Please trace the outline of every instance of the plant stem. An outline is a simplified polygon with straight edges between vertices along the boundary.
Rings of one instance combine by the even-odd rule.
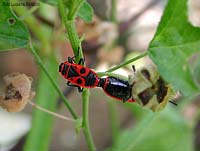
[[[62,20],[64,24],[67,31],[67,34],[71,44],[72,48],[74,52],[74,54],[76,57],[75,59],[77,63],[80,59],[81,58],[83,58],[82,48],[81,46],[81,42],[77,33],[76,28],[74,22],[74,20],[71,20],[72,19],[76,17],[72,17],[68,16],[67,18],[67,16],[64,5],[63,0],[58,0],[58,6],[60,14],[61,14]],[[75,55],[80,54],[77,56]],[[74,11],[73,15],[75,13]],[[72,18],[70,19],[69,21],[69,18]]]
[[[111,131],[113,144],[115,144],[120,132],[119,124],[119,120],[118,118],[116,104],[115,105],[112,101],[108,101],[109,113],[110,124],[111,126]]]
[[[111,21],[115,23],[117,22],[117,0],[112,0],[111,4],[112,2],[111,7]]]
[[[65,7],[63,0],[58,0],[58,8],[66,29],[67,31],[68,36],[74,52],[76,62],[77,62],[81,59],[79,58],[84,58],[83,55],[81,44],[74,22],[75,17],[76,17],[75,15],[83,3],[84,2],[83,0],[77,1],[73,1],[73,6],[71,6],[72,10],[68,10],[73,12],[74,13],[68,12],[70,13],[66,14]],[[83,110],[82,111],[83,117],[82,126],[85,138],[88,145],[89,150],[91,151],[95,151],[95,146],[93,142],[92,136],[90,131],[88,117],[89,99],[89,89],[85,89],[82,94],[83,105],[82,106]],[[69,16],[70,14],[71,13],[71,16]],[[76,9],[73,9],[74,7]],[[75,55],[79,54],[78,55],[78,56]]]
[[[60,90],[56,83],[47,70],[44,65],[41,59],[33,47],[31,41],[30,43],[30,49],[37,62],[43,71],[49,79],[57,92],[63,101],[66,106],[73,117],[75,119],[77,119],[77,116],[70,105],[67,100],[63,94]]]
[[[46,113],[59,118],[62,119],[69,121],[71,121],[75,122],[75,120],[68,117],[66,117],[57,113],[50,111],[49,110],[42,107],[38,105],[31,101],[28,101],[28,103],[37,109],[42,111]]]
[[[88,121],[89,116],[88,112],[89,104],[89,98],[88,100],[89,95],[89,91],[85,90],[84,89],[85,93],[82,93],[83,104],[82,108],[83,114],[83,120],[82,125],[84,134],[86,138],[86,141],[88,145],[90,151],[95,151],[95,148],[92,137],[89,126],[89,119]]]
[[[106,76],[110,76],[118,78],[123,80],[127,80],[128,78],[124,76],[110,72],[97,72],[97,75],[100,77]]]
[[[133,58],[122,63],[107,70],[106,72],[111,72],[116,70],[120,68],[133,62],[134,61],[135,61],[147,55],[149,53],[146,51],[143,53],[142,53],[139,55]]]
[[[82,48],[80,47],[81,41],[80,43],[79,37],[77,33],[76,28],[74,22],[75,21],[66,21],[65,24],[65,26],[67,30],[68,37],[72,46],[74,52],[74,56],[75,55],[79,54],[80,55],[76,57],[76,61],[78,62],[80,58],[79,56],[83,57],[81,56],[83,55],[82,52]]]
[[[71,8],[68,16],[69,21],[70,20],[75,20],[75,18],[79,9],[80,9],[82,5],[85,1],[86,0],[76,0],[76,2],[73,1],[74,3],[73,7],[74,6],[72,9]]]

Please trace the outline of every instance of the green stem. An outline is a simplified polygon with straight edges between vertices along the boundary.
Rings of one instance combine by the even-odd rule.
[[[147,55],[149,53],[146,51],[143,53],[142,53],[139,55],[133,58],[122,63],[121,64],[111,68],[106,71],[107,72],[112,72],[120,68],[133,62],[134,61],[135,61]]]
[[[85,1],[86,0],[77,0],[77,2],[73,1],[74,3],[73,7],[74,6],[72,9],[71,8],[68,16],[69,21],[70,20],[74,20],[78,11],[81,7],[82,5]]]
[[[58,0],[58,4],[59,12],[60,12],[63,23],[65,24],[65,21],[66,23],[68,19],[67,16],[65,9],[65,6],[63,0]],[[74,3],[73,1],[72,3]]]
[[[67,34],[69,39],[74,52],[75,57],[78,53],[80,55],[75,58],[76,62],[77,62],[81,59],[79,58],[83,58],[83,56],[82,49],[80,45],[81,45],[81,42],[77,33],[76,28],[74,22],[74,20],[68,20],[69,16],[67,18],[67,16],[64,5],[63,0],[59,0],[58,3],[59,12],[60,12],[62,19],[63,22],[67,31]]]
[[[90,151],[95,151],[95,148],[92,137],[90,130],[89,123],[89,119],[88,121],[89,116],[88,112],[89,108],[89,91],[85,90],[84,91],[82,94],[83,104],[82,108],[83,116],[83,120],[82,124],[83,130],[86,140],[87,143]]]
[[[63,101],[66,106],[73,117],[75,119],[77,119],[77,116],[73,110],[70,105],[67,101],[65,97],[61,91],[60,90],[56,83],[47,70],[44,65],[41,59],[35,50],[32,45],[32,43],[30,43],[30,49],[37,62],[43,71],[49,79],[59,95]]]
[[[75,55],[79,54],[76,59],[77,59],[76,61],[80,59],[79,56],[83,57],[81,56],[83,56],[81,47],[80,46],[81,42],[77,33],[76,28],[74,22],[75,21],[67,21],[66,23],[65,21],[65,26],[67,30],[68,37],[72,46],[74,52],[74,56]]]
[[[117,21],[117,0],[112,0],[111,9],[111,21],[116,23]]]
[[[106,76],[110,76],[118,78],[123,80],[127,80],[127,77],[117,74],[110,72],[97,72],[97,75],[100,77]]]
[[[115,144],[120,132],[119,124],[118,113],[117,115],[118,111],[117,113],[116,103],[115,105],[112,101],[108,101],[109,112],[109,116],[111,128],[111,132],[113,144]]]
[[[78,53],[78,55],[75,59],[77,63],[80,59],[80,58],[84,58],[83,55],[81,44],[74,22],[75,16],[73,15],[77,14],[77,12],[83,3],[84,1],[82,0],[78,1],[74,1],[72,4],[74,5],[70,7],[74,10],[70,10],[72,11],[76,10],[69,17],[70,13],[69,12],[68,17],[65,10],[65,6],[63,0],[58,0],[58,8],[63,21],[71,44],[75,55],[75,57]],[[84,135],[86,139],[87,144],[90,151],[94,151],[95,150],[95,146],[93,142],[92,136],[90,131],[88,117],[89,99],[89,89],[85,89],[82,94],[83,106],[82,105],[83,111],[82,109],[83,115],[83,120],[82,124]],[[79,1],[81,3],[78,3]]]

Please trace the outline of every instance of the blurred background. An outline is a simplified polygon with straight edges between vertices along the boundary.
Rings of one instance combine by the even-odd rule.
[[[79,18],[77,18],[76,24],[79,35],[85,37],[82,46],[87,66],[97,71],[105,71],[110,67],[119,64],[123,61],[131,58],[147,50],[150,42],[155,32],[166,4],[166,0],[143,0],[139,2],[136,0],[117,0],[115,14],[112,14],[112,0],[88,0],[94,10],[93,22],[87,24]],[[136,125],[141,121],[143,117],[148,115],[153,114],[149,109],[145,109],[136,104],[132,105],[127,105],[107,97],[100,88],[90,89],[90,94],[89,116],[90,126],[96,147],[98,151],[103,151],[113,145],[117,136],[124,130],[137,127]],[[31,128],[32,113],[34,108],[28,104],[23,111],[19,113],[9,113],[0,108],[0,151],[21,151],[28,134]],[[39,6],[35,6],[34,10],[32,14],[37,22],[45,27],[47,36],[49,34],[49,42],[52,50],[56,52],[59,63],[67,59],[68,56],[74,56],[72,49],[65,33],[65,28],[61,24],[60,17],[56,8],[45,3],[39,2]],[[37,88],[39,79],[39,74],[38,67],[32,55],[26,50],[15,50],[17,51],[0,52],[0,83],[2,86],[2,77],[7,74],[13,72],[21,72],[33,78],[33,90],[37,92]],[[54,121],[51,142],[49,146],[49,151],[87,151],[87,146],[82,131],[77,136],[73,123],[55,118]],[[181,102],[184,98],[176,98],[177,104],[183,104],[179,113],[180,119],[186,123],[177,124],[177,129],[184,125],[191,135],[188,141],[195,150],[200,150],[200,141],[199,96],[192,101]],[[66,80],[59,76],[59,85],[77,113],[81,116],[82,110],[81,94],[74,88],[66,86]],[[189,18],[192,24],[196,26],[200,25],[200,0],[189,0]],[[60,98],[58,98],[56,112],[63,115],[70,117],[69,113]],[[146,64],[152,64],[149,58],[145,57],[133,63],[137,70]],[[32,38],[42,57],[48,54],[37,39],[33,33]],[[131,65],[114,72],[127,76],[132,74]],[[168,104],[164,112],[176,113],[176,107],[170,104]],[[165,135],[161,133],[159,137],[164,137],[170,142]],[[160,123],[162,129],[162,120],[157,123],[158,128]],[[147,150],[156,150],[154,147]],[[31,6],[26,9],[33,9]],[[34,98],[33,101],[38,102]],[[180,132],[184,133],[184,129]],[[152,135],[152,138],[157,137]]]

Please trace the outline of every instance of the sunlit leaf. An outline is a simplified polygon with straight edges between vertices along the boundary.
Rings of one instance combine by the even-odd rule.
[[[191,56],[200,51],[200,28],[192,26],[187,19],[187,0],[170,0],[165,10],[155,35],[149,46],[149,55],[154,62],[158,67],[160,73],[166,81],[172,84],[176,89],[181,91],[183,95],[188,96],[192,95],[196,93],[200,92],[200,89],[195,82],[190,70],[189,65],[189,60]]]

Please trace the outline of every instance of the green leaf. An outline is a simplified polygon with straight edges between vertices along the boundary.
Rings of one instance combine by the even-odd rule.
[[[200,28],[192,26],[187,19],[187,0],[169,0],[168,5],[167,5],[156,33],[154,37],[149,46],[149,53],[148,51],[150,57],[157,66],[160,73],[165,80],[173,85],[176,89],[181,91],[184,96],[189,96],[194,94],[200,92],[200,89],[195,82],[190,70],[189,66],[189,62],[190,57],[200,50]]]
[[[29,43],[29,40],[30,36],[28,31],[25,25],[12,11],[9,5],[9,1],[5,0],[1,0],[0,5],[0,50],[8,50],[13,49],[26,47]]]
[[[92,21],[93,13],[93,9],[89,3],[88,2],[84,2],[82,6],[81,7],[78,12],[78,16],[84,20],[86,22],[91,22]]]
[[[24,149],[24,151],[47,151],[51,140],[53,124],[53,117],[50,115],[39,110],[35,109],[33,114],[32,127],[27,139]],[[35,99],[37,104],[43,107],[52,111],[55,111],[57,99],[57,93],[48,78],[44,72],[40,70],[40,76],[38,84],[37,95]],[[49,60],[44,61],[48,70],[56,80],[58,79],[57,66],[57,62],[53,55],[52,56],[47,59]]]
[[[40,0],[41,2],[49,4],[53,6],[56,6],[57,4],[57,0]]]
[[[182,117],[180,117],[176,111],[170,110],[168,107],[168,109],[158,113],[150,114],[146,115],[143,120],[139,122],[136,126],[122,133],[117,142],[116,145],[109,149],[108,151],[146,151],[148,150],[153,151],[169,151],[167,150],[174,151],[192,151],[192,145],[193,147],[192,138],[192,131],[186,123]]]

